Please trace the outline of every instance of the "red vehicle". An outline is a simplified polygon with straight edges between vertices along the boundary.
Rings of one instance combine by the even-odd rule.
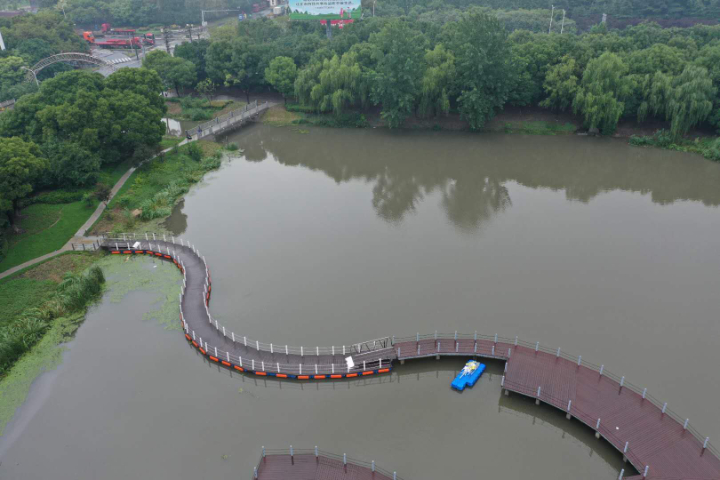
[[[140,41],[146,45],[155,45],[155,41],[154,34],[148,33],[141,35],[137,35],[135,29],[112,29],[109,23],[105,23],[101,25],[101,31],[98,32],[88,31],[83,32],[83,38],[90,43],[106,48],[139,48]],[[136,39],[139,46],[134,46]],[[125,42],[118,42],[115,40],[122,40]],[[129,44],[127,40],[132,40]],[[134,45],[132,47],[127,45]]]
[[[131,49],[129,48],[137,49],[141,48],[141,41],[139,37],[113,38],[104,38],[96,39],[91,32],[84,32],[83,36],[90,44],[95,45],[101,48],[112,49]]]
[[[269,8],[269,2],[267,1],[261,1],[263,2],[255,3],[252,5],[252,9],[253,13],[257,13],[261,11],[262,10]]]

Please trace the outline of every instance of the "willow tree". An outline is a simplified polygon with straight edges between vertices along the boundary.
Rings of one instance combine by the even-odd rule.
[[[625,107],[624,100],[633,93],[633,81],[627,76],[628,68],[618,56],[609,52],[605,52],[599,57],[589,62],[583,75],[581,84],[573,102],[573,109],[576,114],[581,113],[584,117],[585,126],[591,130],[598,129],[604,134],[609,134],[614,131]]]
[[[716,91],[707,70],[702,67],[688,65],[681,74],[673,79],[671,91],[667,98],[667,103],[665,109],[666,118],[671,122],[671,133],[675,139],[681,138],[694,126],[705,120],[713,109],[713,101]]]
[[[319,111],[332,111],[337,115],[341,114],[346,108],[356,105],[364,105],[367,97],[366,89],[362,88],[363,78],[362,69],[354,52],[347,52],[341,57],[336,54],[332,58],[313,63],[299,72],[294,85],[296,96],[301,103],[312,107]]]
[[[425,117],[442,114],[447,114],[450,109],[450,95],[454,84],[455,72],[454,55],[445,48],[442,44],[437,44],[433,50],[428,50],[425,55],[426,68],[422,80],[422,84],[421,97],[418,109],[419,115]]]

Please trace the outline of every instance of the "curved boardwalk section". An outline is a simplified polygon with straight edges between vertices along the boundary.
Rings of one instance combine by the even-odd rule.
[[[264,343],[232,332],[212,318],[208,308],[212,292],[211,275],[204,258],[195,247],[183,240],[144,234],[124,235],[118,239],[103,238],[102,247],[117,255],[150,255],[174,262],[183,274],[183,285],[180,297],[180,317],[187,340],[211,361],[231,369],[256,375],[303,380],[342,379],[390,372],[394,360],[449,356],[493,358],[505,362],[505,374],[500,383],[506,393],[516,392],[553,406],[581,421],[614,446],[647,479],[720,480],[720,453],[684,419],[642,389],[594,364],[540,345],[496,336],[445,334],[418,335],[406,338],[389,337],[347,345],[327,347],[297,347]],[[290,475],[284,478],[335,478]],[[309,458],[318,465],[316,457]]]
[[[264,452],[262,457],[254,473],[254,478],[261,480],[290,480],[294,479],[311,480],[330,480],[341,479],[364,480],[402,480],[395,472],[391,473],[376,466],[374,462],[369,463],[349,458],[345,455],[340,456],[316,450],[306,450],[281,450]]]

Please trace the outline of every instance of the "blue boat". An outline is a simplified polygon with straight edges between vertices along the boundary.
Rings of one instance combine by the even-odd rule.
[[[451,385],[452,388],[458,391],[463,391],[468,386],[473,387],[486,368],[485,365],[473,360],[469,360],[465,366],[453,381]]]

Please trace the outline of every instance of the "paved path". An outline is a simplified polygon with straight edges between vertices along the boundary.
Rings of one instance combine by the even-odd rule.
[[[0,273],[0,279],[10,276],[19,271],[59,255],[64,252],[73,250],[72,244],[86,243],[90,240],[97,240],[97,237],[86,237],[85,234],[100,217],[107,207],[107,204],[118,192],[124,185],[138,167],[130,167],[116,183],[111,190],[110,200],[106,203],[102,201],[92,214],[71,239],[60,249],[35,258],[24,263],[11,268]],[[188,140],[184,140],[177,145],[180,146],[188,143]],[[161,151],[163,154],[171,151],[173,147]],[[161,154],[159,154],[146,161],[152,160]]]
[[[260,104],[256,101],[254,106],[248,105],[242,108],[217,118],[202,125],[193,135],[191,139],[184,139],[176,146],[181,146],[208,136],[220,134],[234,128],[275,105],[277,103],[266,101]],[[111,196],[107,203],[101,203],[73,237],[60,249],[29,261],[0,273],[0,280],[21,270],[58,255],[62,253],[73,249],[72,244],[84,243],[85,234],[101,216],[110,200],[116,195],[136,169],[136,167],[131,167],[118,181],[111,190]],[[163,154],[170,152],[174,147],[169,147],[146,161],[150,161]]]

